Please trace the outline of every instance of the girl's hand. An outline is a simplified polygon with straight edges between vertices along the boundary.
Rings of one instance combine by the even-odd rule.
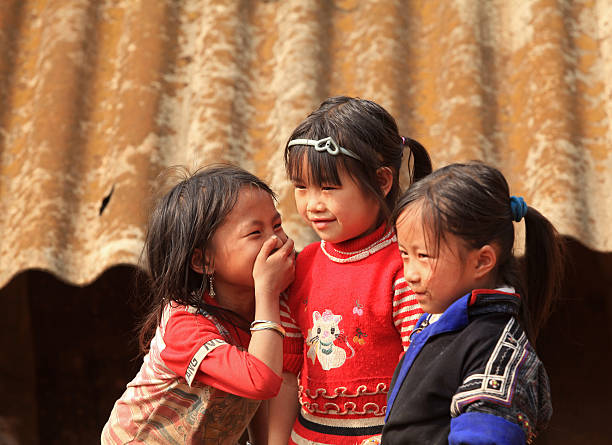
[[[253,276],[255,284],[255,295],[258,296],[278,297],[282,291],[286,289],[294,279],[295,269],[295,259],[294,242],[289,237],[284,243],[278,236],[273,236],[264,242],[255,261],[253,271]]]
[[[288,239],[284,242],[278,236],[274,236],[264,242],[255,260],[253,271],[253,276],[255,287],[255,305],[254,320],[265,320],[280,325],[280,310],[279,297],[281,292],[288,287],[294,278],[295,270],[295,257],[293,240]],[[253,331],[248,351],[263,362],[275,373],[280,376],[282,372],[283,358],[283,339],[279,332],[269,329]]]

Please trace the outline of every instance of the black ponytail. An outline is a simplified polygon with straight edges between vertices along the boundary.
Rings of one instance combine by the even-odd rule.
[[[413,139],[405,137],[402,137],[403,146],[409,148],[410,154],[409,163],[411,157],[413,167],[410,173],[410,182],[411,184],[423,178],[432,172],[432,163],[429,154],[423,145],[417,141]]]
[[[540,213],[534,207],[529,207],[525,216],[526,236],[525,255],[523,259],[524,267],[524,281],[526,288],[523,294],[523,318],[524,326],[531,340],[534,341],[551,314],[555,301],[560,293],[564,266],[564,245],[554,226]]]

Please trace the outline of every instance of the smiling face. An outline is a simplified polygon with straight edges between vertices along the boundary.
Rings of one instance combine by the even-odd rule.
[[[241,189],[236,203],[231,211],[216,231],[211,241],[211,245],[207,255],[207,262],[211,264],[214,271],[214,284],[221,292],[230,293],[254,287],[253,268],[255,260],[264,242],[273,235],[278,236],[283,243],[288,239],[281,225],[281,217],[275,207],[271,196],[266,192],[255,187],[247,186]]]
[[[371,232],[376,229],[380,213],[380,204],[374,197],[367,195],[344,169],[338,169],[340,184],[336,185],[330,183],[316,184],[307,177],[293,179],[296,205],[299,214],[315,231],[321,239],[330,242],[337,243],[353,239]],[[302,168],[302,172],[308,172],[306,165]]]
[[[442,313],[455,301],[473,289],[480,287],[479,275],[475,275],[476,269],[470,266],[477,265],[479,249],[469,249],[460,238],[454,235],[446,233],[440,241],[438,250],[433,236],[425,231],[419,202],[413,204],[402,212],[397,220],[396,227],[400,252],[403,263],[404,276],[424,312],[431,313]]]

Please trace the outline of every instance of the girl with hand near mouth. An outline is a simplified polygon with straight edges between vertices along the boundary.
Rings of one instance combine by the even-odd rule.
[[[240,168],[228,165],[208,166],[185,178],[160,199],[150,217],[143,254],[150,287],[150,309],[143,321],[140,340],[145,356],[140,370],[114,406],[101,435],[101,444],[144,443],[148,444],[191,443],[236,444],[248,426],[253,445],[266,444],[267,406],[260,401],[277,395],[282,382],[282,339],[285,334],[280,324],[279,295],[293,280],[295,269],[293,242],[283,231],[281,218],[274,205],[275,194],[262,180]]]
[[[356,444],[381,434],[386,406],[386,398],[394,368],[401,354],[408,345],[408,337],[421,312],[403,277],[395,231],[388,221],[400,192],[399,173],[404,157],[413,168],[409,177],[415,181],[432,171],[428,152],[415,140],[401,138],[394,118],[379,105],[371,101],[346,97],[334,97],[326,100],[294,130],[285,148],[285,167],[294,187],[296,206],[301,216],[322,240],[308,246],[297,256],[296,279],[281,303],[281,320],[287,333],[284,343],[284,382],[279,396],[270,403],[269,444],[276,445],[315,443]]]

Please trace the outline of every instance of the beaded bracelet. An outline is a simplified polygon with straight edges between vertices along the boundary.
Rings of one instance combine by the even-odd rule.
[[[250,330],[252,332],[264,330],[273,330],[279,334],[284,338],[286,334],[285,331],[280,324],[273,322],[269,321],[257,320],[257,323],[254,322]]]

